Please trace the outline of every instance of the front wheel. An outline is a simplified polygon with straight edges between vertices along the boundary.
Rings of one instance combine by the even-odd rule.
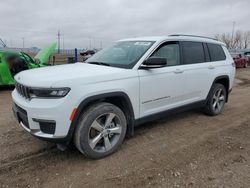
[[[213,85],[209,94],[207,102],[204,111],[205,109],[205,113],[211,116],[214,116],[219,114],[223,112],[226,101],[227,93],[224,85],[220,84],[221,83],[217,83]]]
[[[75,144],[79,151],[89,158],[96,159],[104,157],[116,151],[123,141],[125,136],[126,132],[127,125],[125,116],[122,110],[113,104],[107,103],[102,102],[94,105],[88,108],[82,115],[77,126],[75,134],[74,139]]]

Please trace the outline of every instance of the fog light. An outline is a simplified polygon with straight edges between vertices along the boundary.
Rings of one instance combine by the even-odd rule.
[[[33,117],[33,121],[37,122],[38,124],[39,122],[41,132],[45,133],[46,134],[53,134],[55,133],[56,123],[54,120],[48,120],[34,119]]]

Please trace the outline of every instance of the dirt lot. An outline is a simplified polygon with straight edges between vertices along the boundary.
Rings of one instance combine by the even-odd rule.
[[[11,110],[11,99],[10,95],[11,89],[1,89],[0,94],[0,187],[119,187],[232,187],[250,187],[250,69],[238,69],[236,83],[230,98],[230,102],[226,106],[225,111],[222,115],[215,117],[209,117],[204,115],[198,111],[191,111],[183,113],[152,123],[146,124],[136,129],[134,137],[126,139],[119,151],[111,156],[104,159],[92,161],[87,159],[74,149],[63,152],[57,150],[53,144],[49,144],[38,140],[27,133],[18,125],[13,116]]]

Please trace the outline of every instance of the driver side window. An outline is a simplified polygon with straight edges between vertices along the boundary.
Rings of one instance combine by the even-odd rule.
[[[179,43],[177,42],[173,42],[169,43],[170,42],[163,44],[150,56],[153,57],[158,57],[165,58],[167,61],[167,66],[171,66],[180,65],[180,50]]]

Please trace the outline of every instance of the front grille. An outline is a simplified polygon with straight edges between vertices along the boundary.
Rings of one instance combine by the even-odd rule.
[[[22,96],[28,99],[30,99],[30,91],[29,87],[28,87],[16,82],[15,85],[15,87],[18,93]]]

